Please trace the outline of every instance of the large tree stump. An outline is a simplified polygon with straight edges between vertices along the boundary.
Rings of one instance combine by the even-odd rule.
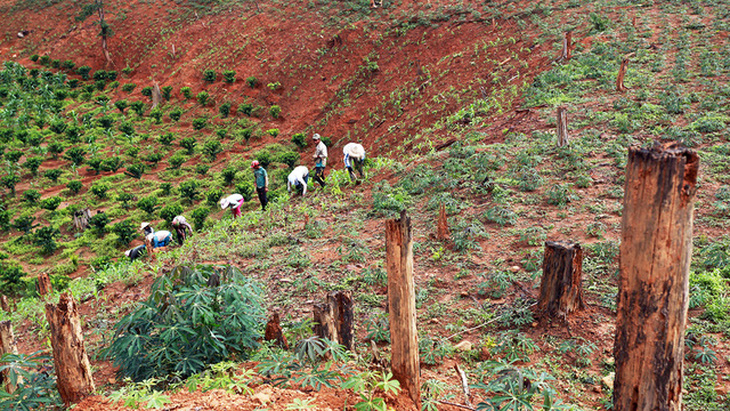
[[[629,59],[625,57],[622,61],[621,65],[618,72],[616,86],[616,90],[619,92],[624,92],[627,88],[624,83],[624,79],[629,61]]]
[[[58,305],[47,303],[45,307],[50,330],[54,361],[57,378],[57,387],[62,399],[66,405],[77,402],[94,391],[95,387],[91,372],[89,360],[85,348],[77,306],[72,296],[66,292],[61,295]]]
[[[388,295],[390,331],[392,346],[391,361],[393,374],[419,409],[421,408],[420,393],[420,364],[416,323],[415,293],[414,288],[412,238],[410,219],[403,210],[399,219],[386,220],[386,263],[388,278]]]
[[[89,208],[84,209],[75,211],[73,215],[73,224],[77,232],[81,232],[89,227],[89,220],[91,217]]]
[[[354,346],[352,327],[353,319],[353,304],[351,292],[347,291],[339,291],[328,294],[325,298],[325,301],[314,305],[313,314],[315,324],[314,331],[320,338],[325,338],[339,343],[349,350],[353,350]]]
[[[271,317],[266,326],[265,331],[265,340],[273,342],[281,348],[288,350],[289,346],[287,341],[282,331],[280,324],[280,318],[278,313],[274,312]]]
[[[37,280],[37,291],[40,297],[43,298],[52,292],[52,287],[48,273],[41,273]]]
[[[624,206],[623,211],[619,287],[614,355],[616,363],[616,377],[614,387],[614,411],[681,411],[684,336],[688,306],[688,277],[692,243],[693,209],[699,163],[698,155],[690,150],[671,145],[648,148],[630,147],[626,172]]]
[[[557,146],[562,147],[568,145],[568,131],[567,110],[565,106],[561,106],[557,108]]]
[[[162,101],[162,97],[161,92],[158,81],[154,81],[153,83],[152,98],[153,100],[152,109],[156,108]]]
[[[0,307],[3,311],[7,312],[11,312],[11,309],[9,301],[6,295],[0,295]]]
[[[565,61],[569,60],[572,56],[572,31],[568,30],[570,31],[565,32],[563,38],[563,48],[561,54],[560,60]]]
[[[441,203],[439,210],[439,215],[437,225],[437,239],[441,241],[447,241],[449,238],[450,232],[449,234],[448,221],[447,216],[445,210],[445,205]]]
[[[12,354],[18,354],[17,347],[11,323],[10,321],[2,321],[0,324],[0,357],[5,354],[11,353]],[[9,370],[5,370],[0,373],[0,386],[5,385],[6,391],[9,393],[13,393],[18,386],[11,384],[8,374]],[[22,376],[18,375],[17,384],[23,383]]]
[[[582,285],[582,265],[583,253],[580,244],[565,242],[553,242],[547,241],[545,247],[543,266],[543,273],[541,281],[538,309],[545,318],[558,317],[565,319],[570,313],[584,308]]]

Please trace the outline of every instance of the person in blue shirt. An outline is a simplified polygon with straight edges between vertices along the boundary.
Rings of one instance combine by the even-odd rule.
[[[251,165],[254,175],[257,194],[262,207],[262,211],[266,209],[266,206],[268,202],[267,195],[269,181],[268,179],[268,175],[265,169],[260,165],[259,161],[253,160]]]

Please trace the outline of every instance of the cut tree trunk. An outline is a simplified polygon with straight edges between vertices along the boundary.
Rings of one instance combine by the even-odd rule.
[[[94,391],[95,387],[91,372],[89,360],[85,349],[77,305],[72,296],[67,292],[61,295],[58,305],[48,303],[45,307],[50,330],[51,343],[53,350],[54,363],[57,377],[57,387],[62,399],[66,405],[77,402]]]
[[[5,354],[17,354],[18,352],[16,343],[10,320],[0,322],[0,357]],[[23,383],[22,376],[18,375],[16,385],[12,385],[8,376],[9,370],[0,371],[0,386],[5,386],[7,393],[13,393],[17,387],[17,384]]]
[[[40,297],[42,298],[51,293],[52,291],[52,286],[49,277],[47,273],[41,273],[37,280],[37,290]]]
[[[417,334],[413,266],[412,236],[410,219],[403,210],[399,219],[386,220],[386,263],[388,279],[388,294],[390,333],[392,344],[391,360],[393,375],[400,383],[401,387],[406,390],[418,409],[421,409],[420,392],[420,365]]]
[[[0,295],[0,307],[3,311],[7,312],[11,312],[11,309],[9,301],[6,295]]]
[[[288,350],[289,348],[288,343],[282,331],[280,324],[280,318],[278,313],[274,312],[271,317],[266,326],[265,331],[265,340],[273,342],[281,348]]]
[[[315,334],[321,338],[325,338],[343,345],[347,350],[353,350],[354,346],[352,327],[353,323],[353,304],[351,292],[347,291],[337,291],[327,295],[324,302],[318,303],[314,305],[313,314],[315,325],[314,330]]]
[[[567,116],[567,110],[565,106],[561,106],[557,108],[557,143],[558,147],[562,147],[568,145],[568,140],[567,123],[568,125]]]
[[[573,312],[584,308],[582,285],[582,265],[583,253],[580,244],[565,242],[553,242],[547,241],[545,247],[543,269],[538,306],[538,310],[545,319],[557,317],[564,319]]]
[[[437,226],[437,239],[441,241],[448,241],[450,233],[449,234],[448,222],[444,204],[441,204],[439,210],[439,214]]]
[[[154,81],[153,83],[152,98],[153,102],[152,107],[152,109],[156,108],[162,101],[162,97],[161,92],[158,81]]]
[[[561,56],[559,60],[564,61],[569,60],[572,56],[572,31],[568,31],[564,33],[563,42],[563,50],[562,48]]]
[[[614,387],[614,411],[681,411],[684,336],[688,306],[688,277],[692,243],[693,209],[700,158],[692,151],[672,144],[649,149],[630,147],[626,170],[625,193],[623,210],[619,286],[614,354],[616,365],[616,377]]]
[[[627,88],[624,84],[624,79],[629,61],[629,59],[625,57],[622,61],[617,77],[616,90],[620,92],[624,92]]]
[[[73,224],[77,232],[81,232],[85,230],[89,227],[89,220],[91,217],[89,208],[84,209],[75,211],[73,217]]]

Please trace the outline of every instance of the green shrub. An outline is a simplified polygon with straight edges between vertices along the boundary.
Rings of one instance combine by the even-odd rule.
[[[217,75],[215,71],[211,69],[208,69],[203,71],[203,77],[204,81],[211,83],[215,82]]]
[[[131,67],[127,66],[121,70],[124,75],[128,77],[129,76],[132,74],[133,70]]]
[[[197,144],[195,138],[191,137],[186,137],[181,140],[180,145],[182,147],[186,149],[188,155],[193,155],[195,151],[195,148]]]
[[[93,216],[89,220],[90,225],[96,229],[98,233],[102,234],[106,232],[106,227],[110,220],[107,214],[103,212],[98,212]]]
[[[54,183],[56,183],[58,179],[64,171],[60,169],[49,169],[44,172],[44,176]]]
[[[210,168],[211,167],[207,164],[201,164],[203,163],[195,165],[195,172],[202,176],[207,174]]]
[[[222,146],[220,142],[216,140],[210,140],[204,144],[202,152],[207,155],[210,161],[215,161],[219,153],[222,152]]]
[[[83,80],[89,80],[90,77],[89,74],[91,70],[91,67],[84,65],[85,66],[81,66],[77,69],[77,73],[81,76]]]
[[[191,215],[193,222],[195,230],[198,231],[203,230],[205,221],[208,216],[210,209],[203,207],[194,210]]]
[[[230,186],[233,182],[236,176],[237,170],[233,168],[226,168],[221,171],[221,175],[223,178],[225,187],[226,186]]]
[[[143,116],[146,108],[144,102],[140,101],[135,101],[130,104],[130,108],[139,116]]]
[[[33,228],[37,226],[37,224],[33,224],[36,218],[29,212],[25,212],[15,219],[12,224],[12,227],[21,232],[28,235]]]
[[[182,87],[180,90],[186,100],[191,98],[192,96],[190,87]]]
[[[234,83],[235,80],[236,72],[232,70],[224,70],[222,73],[224,81],[230,84]]]
[[[280,130],[277,128],[273,128],[275,129],[268,129],[266,132],[266,133],[275,138],[276,137],[280,134]]]
[[[48,143],[47,148],[48,153],[50,153],[53,159],[57,159],[59,155],[59,154],[64,153],[63,152],[65,148],[64,144],[58,141],[53,141]]]
[[[32,157],[27,159],[25,163],[24,162],[22,166],[30,171],[30,173],[34,176],[38,175],[37,174],[38,169],[43,162],[45,160],[41,157]]]
[[[247,78],[246,81],[251,88],[255,88],[258,84],[258,81],[256,77],[252,76],[251,76]]]
[[[243,114],[250,117],[253,111],[253,104],[249,103],[243,103],[238,106],[238,112]]]
[[[111,230],[118,236],[118,244],[121,246],[125,246],[135,237],[136,233],[136,229],[135,224],[127,220],[124,220],[113,225]]]
[[[146,168],[144,164],[140,163],[134,163],[132,164],[131,164],[126,167],[125,174],[131,177],[136,179],[140,179],[144,173]]]
[[[307,145],[307,139],[305,134],[303,133],[295,133],[292,137],[292,143],[294,144],[301,149],[304,149]]]
[[[158,198],[152,194],[151,196],[145,197],[141,199],[137,202],[137,207],[145,212],[150,215],[154,214],[154,213],[157,208],[158,202]]]
[[[39,191],[34,189],[30,189],[25,191],[24,190],[23,196],[24,200],[29,203],[32,204],[37,202],[41,197],[41,195]]]
[[[173,141],[174,143],[175,138],[174,134],[170,132],[171,133],[167,133],[160,135],[159,139],[161,144],[167,146],[171,145]]]
[[[207,364],[217,363],[228,358],[234,353],[241,359],[246,359],[246,351],[256,348],[264,315],[262,289],[234,267],[225,267],[223,271],[213,266],[200,266],[193,269],[186,267],[177,267],[156,280],[147,301],[134,311],[119,321],[109,352],[121,374],[138,381],[154,378],[162,378],[172,374],[185,378],[203,370]],[[208,286],[208,279],[213,276],[220,277],[220,286]]]
[[[34,54],[30,56],[30,60],[34,62],[37,62],[39,58],[39,55],[38,54]]]
[[[40,227],[33,235],[33,241],[34,245],[40,247],[43,254],[49,255],[55,252],[57,248],[57,244],[55,240],[56,236],[60,234],[59,230],[52,227]]]
[[[90,191],[100,199],[106,199],[107,197],[107,191],[109,190],[109,186],[108,185],[103,183],[97,182],[90,187]]]
[[[66,187],[68,188],[70,192],[74,194],[78,194],[80,191],[82,187],[82,182],[79,180],[75,180],[67,183]]]
[[[160,184],[160,188],[163,196],[169,196],[172,190],[172,184],[168,182],[166,182]]]
[[[122,85],[121,89],[125,92],[130,93],[135,89],[136,85],[135,83],[127,83],[123,85]]]
[[[13,150],[5,153],[4,156],[7,161],[11,163],[17,163],[19,160],[24,154],[22,151],[18,150]]]
[[[163,98],[165,101],[169,101],[171,97],[171,93],[173,89],[173,87],[171,86],[165,86],[161,88],[161,94]]]
[[[150,97],[152,96],[152,87],[148,86],[141,88],[140,92],[143,96]]]
[[[93,73],[93,78],[95,81],[106,80],[107,78],[107,72],[104,70],[98,70]]]
[[[123,164],[121,158],[118,156],[108,157],[108,158],[104,159],[101,165],[101,170],[106,171],[117,172],[118,169],[122,167]]]
[[[154,119],[156,124],[160,124],[163,114],[163,112],[158,106],[150,111],[149,116],[150,117]]]
[[[254,184],[251,180],[246,180],[236,185],[236,191],[243,196],[245,201],[249,201],[253,198],[254,188]]]
[[[198,102],[201,106],[205,106],[209,101],[209,97],[210,97],[209,93],[205,91],[201,91],[201,92],[197,94],[196,98]]]
[[[169,204],[165,206],[161,209],[159,214],[162,219],[166,221],[168,225],[172,225],[172,220],[177,216],[182,214],[184,210],[180,204],[175,203],[173,204]]]
[[[203,117],[198,117],[200,118],[193,119],[192,124],[193,129],[196,130],[200,130],[206,127],[207,123],[207,119]]]
[[[21,279],[26,275],[22,268],[18,263],[3,259],[0,262],[0,291],[4,294],[14,296],[21,292],[24,288],[24,284]]]
[[[563,184],[554,184],[546,193],[546,200],[548,204],[554,205],[560,207],[564,207],[568,203],[574,201],[578,199],[577,195],[575,195],[573,190],[567,185]]]
[[[223,102],[219,107],[219,111],[221,115],[221,117],[226,118],[227,118],[230,113],[231,107],[231,103],[229,102]]]
[[[188,201],[192,204],[195,200],[198,193],[198,182],[194,180],[190,181],[185,181],[179,184],[178,189],[180,195],[183,199]]]
[[[219,200],[223,197],[224,191],[220,188],[212,188],[206,192],[206,200],[208,205],[213,207],[217,205]]]
[[[122,113],[124,113],[124,110],[129,106],[129,102],[127,100],[123,99],[124,100],[119,100],[115,102],[115,107]]]
[[[92,157],[86,161],[87,164],[91,170],[95,171],[95,174],[98,175],[101,170],[102,166],[103,159],[99,157]]]
[[[286,164],[290,169],[294,167],[300,158],[299,154],[291,151],[286,151],[278,154],[277,161],[281,163]]]
[[[177,107],[170,111],[169,116],[173,121],[178,121],[181,117],[183,113],[182,109],[181,109]]]
[[[270,107],[269,112],[272,118],[277,119],[280,117],[281,111],[281,107],[277,105],[274,105]]]
[[[175,169],[179,169],[182,165],[188,159],[183,155],[179,154],[175,154],[167,160],[170,166],[170,168]]]
[[[41,208],[45,209],[49,211],[53,211],[57,209],[63,201],[61,197],[57,196],[52,196],[41,201]]]

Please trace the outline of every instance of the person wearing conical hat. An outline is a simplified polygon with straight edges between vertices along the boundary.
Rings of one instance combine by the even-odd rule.
[[[353,165],[360,177],[364,179],[363,166],[365,159],[365,150],[361,144],[353,143],[349,143],[343,147],[343,152],[344,156],[343,158],[345,166],[348,171],[351,181],[357,181],[353,169]]]

